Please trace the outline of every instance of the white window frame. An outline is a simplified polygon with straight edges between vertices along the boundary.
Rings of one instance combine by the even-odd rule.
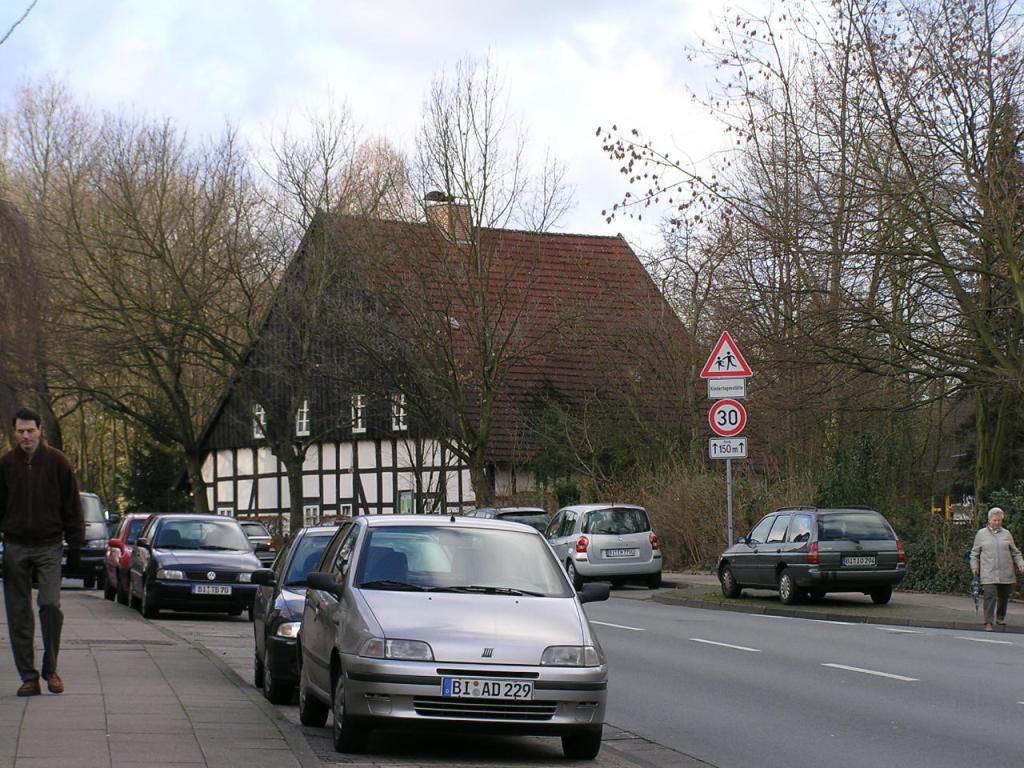
[[[216,514],[220,516],[231,517],[231,518],[235,517],[234,508],[230,506],[217,506],[216,510]]]
[[[352,504],[340,504],[340,515],[343,515],[351,517],[352,515]]]
[[[253,405],[253,428],[252,430],[253,438],[258,439],[266,438],[266,411],[261,404],[257,403]]]
[[[296,416],[295,434],[299,437],[308,437],[310,433],[309,404],[309,400],[303,400],[301,405],[297,411]]]
[[[303,503],[303,523],[304,527],[311,527],[319,524],[322,518],[321,507],[319,503]]]
[[[392,431],[405,431],[408,429],[407,420],[407,414],[405,404],[406,402],[404,393],[397,393],[392,398]]]
[[[355,434],[361,434],[367,432],[366,419],[366,396],[363,394],[354,394],[351,400],[351,431]]]

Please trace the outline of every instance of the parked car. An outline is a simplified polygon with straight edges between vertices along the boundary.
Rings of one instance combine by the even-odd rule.
[[[136,541],[131,558],[129,600],[147,618],[156,618],[162,609],[221,612],[239,616],[246,608],[251,612],[256,587],[251,582],[251,575],[260,565],[242,529],[234,519],[218,515],[164,514],[151,516]]]
[[[902,581],[907,571],[904,546],[886,519],[878,512],[866,507],[824,508],[799,507],[780,509],[764,517],[744,536],[721,554],[717,567],[723,593],[727,598],[737,598],[745,587],[777,589],[784,604],[793,604],[805,597],[819,599],[829,592],[864,592],[877,604],[889,603],[894,586]]]
[[[253,606],[253,625],[255,646],[254,661],[254,685],[263,689],[265,697],[273,703],[280,704],[290,701],[298,681],[298,670],[296,642],[300,630],[305,596],[307,575],[315,570],[326,546],[337,530],[334,525],[301,528],[285,546],[271,569],[259,569],[253,573],[252,580],[257,586]]]
[[[558,560],[562,563],[575,588],[580,589],[587,580],[606,580],[619,587],[630,579],[639,578],[651,589],[659,588],[662,576],[662,554],[658,538],[653,530],[646,510],[640,506],[614,503],[569,506],[559,510],[546,529],[545,535]]]
[[[131,557],[135,542],[150,517],[150,513],[128,513],[118,522],[108,543],[104,563],[104,597],[109,600],[115,599],[126,606],[129,602],[129,581]]]
[[[253,547],[254,552],[262,565],[267,566],[274,562],[277,555],[276,545],[270,532],[263,523],[257,520],[240,520],[238,521]]]
[[[519,524],[455,516],[361,516],[339,529],[326,550],[319,571],[309,575],[300,637],[299,717],[304,725],[322,726],[333,712],[333,744],[339,752],[362,752],[373,727],[420,727],[560,736],[566,757],[592,760],[600,750],[609,667],[580,603],[608,598],[608,585],[591,585],[576,595],[541,535]]]
[[[477,508],[466,513],[467,516],[491,519],[499,519],[527,524],[541,532],[545,530],[549,521],[548,515],[544,509],[533,507],[502,507],[500,508]]]
[[[82,578],[84,589],[92,589],[98,585],[103,586],[106,552],[110,535],[110,525],[118,521],[118,516],[108,511],[99,496],[93,493],[83,491],[80,495],[85,525],[85,540],[80,551],[79,564],[76,569],[70,569],[67,565],[67,546],[65,545],[62,576],[69,578]]]

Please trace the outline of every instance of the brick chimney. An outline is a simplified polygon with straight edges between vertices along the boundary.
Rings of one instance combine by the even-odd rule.
[[[427,221],[437,226],[448,240],[457,243],[471,243],[472,222],[469,204],[459,203],[453,198],[440,191],[431,191],[425,196],[424,201]]]

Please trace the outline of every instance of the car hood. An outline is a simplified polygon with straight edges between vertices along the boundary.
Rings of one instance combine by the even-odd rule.
[[[574,598],[550,598],[455,594],[393,592],[380,590],[359,590],[387,638],[420,640],[430,643],[436,662],[539,665],[544,648],[555,645],[582,646],[584,635],[578,604]],[[484,648],[493,649],[492,656],[484,660]]]
[[[258,559],[250,552],[199,550],[201,551],[185,550],[154,549],[154,553],[162,567],[173,566],[190,569],[208,567],[212,569],[243,571],[250,571],[260,567]]]

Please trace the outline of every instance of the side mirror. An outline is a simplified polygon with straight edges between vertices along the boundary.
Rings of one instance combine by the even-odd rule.
[[[609,599],[610,591],[610,584],[603,582],[588,582],[583,585],[582,589],[578,591],[577,595],[581,603],[605,601]]]
[[[123,552],[124,550],[124,545],[122,541],[116,538],[112,538],[108,540],[108,547],[117,549]]]
[[[748,544],[748,542],[747,537],[743,536],[740,536],[736,541],[737,544]]]
[[[333,574],[321,572],[312,572],[307,575],[306,582],[308,588],[315,589],[327,592],[337,597],[341,596],[344,590],[343,584],[336,582]]]
[[[136,539],[135,546],[140,548],[147,549],[151,549],[151,542],[149,538],[140,537]]]
[[[272,569],[261,568],[253,571],[251,577],[251,583],[263,586],[276,586],[276,575]]]

